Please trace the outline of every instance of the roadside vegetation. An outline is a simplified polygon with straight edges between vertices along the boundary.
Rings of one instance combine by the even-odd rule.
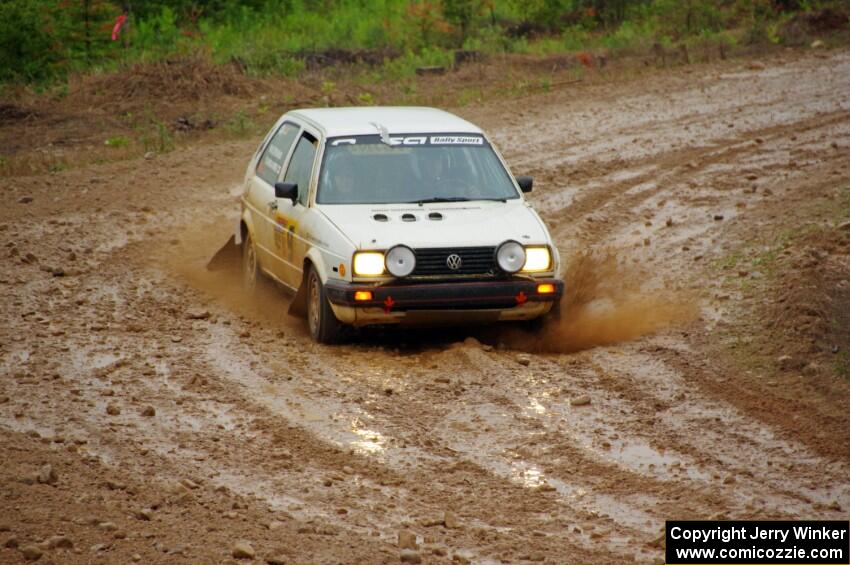
[[[468,107],[496,98],[518,98],[586,82],[628,77],[645,69],[701,63],[744,55],[757,55],[791,46],[826,48],[848,43],[850,7],[845,0],[133,0],[0,0],[0,176],[24,175],[163,153],[200,140],[258,137],[282,113],[294,107],[387,104]]]
[[[731,48],[741,44],[768,43],[794,43],[800,39],[791,23],[799,13],[835,12],[847,29],[846,2],[839,0],[380,0],[140,0],[133,3],[107,0],[3,0],[0,4],[0,81],[42,84],[64,79],[74,73],[108,72],[130,64],[199,55],[254,76],[294,76],[318,65],[359,62],[380,68],[380,76],[390,78],[411,75],[423,67],[450,67],[460,58],[503,53],[542,54],[593,51],[613,54],[651,49],[660,50],[711,42]],[[457,49],[472,53],[456,56]]]

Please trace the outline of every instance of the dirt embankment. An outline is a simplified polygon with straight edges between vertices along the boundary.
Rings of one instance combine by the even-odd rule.
[[[532,337],[513,328],[372,333],[334,349],[311,344],[301,322],[285,317],[286,299],[271,290],[248,300],[225,280],[205,274],[201,266],[229,233],[236,210],[237,186],[256,139],[195,147],[156,157],[7,180],[0,215],[4,260],[0,266],[0,356],[0,480],[0,561],[144,563],[269,561],[286,563],[349,562],[588,562],[659,561],[664,520],[674,516],[714,518],[845,518],[850,505],[849,390],[841,359],[846,358],[847,198],[850,172],[850,54],[840,51],[819,55],[776,57],[762,67],[727,61],[606,84],[565,85],[532,97],[458,110],[490,131],[517,173],[535,174],[534,204],[552,228],[571,280],[569,307],[557,326]]]

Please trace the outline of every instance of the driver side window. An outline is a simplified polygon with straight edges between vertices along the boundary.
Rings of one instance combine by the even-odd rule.
[[[316,138],[309,133],[305,132],[301,137],[298,142],[293,153],[284,178],[284,182],[292,182],[297,183],[298,189],[297,201],[304,206],[307,205],[314,160],[316,156],[318,142]]]

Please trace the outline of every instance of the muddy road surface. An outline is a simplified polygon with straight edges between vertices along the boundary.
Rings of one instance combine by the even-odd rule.
[[[142,563],[391,563],[395,562],[570,563],[662,562],[663,523],[668,518],[846,518],[850,503],[850,391],[846,379],[738,369],[719,353],[755,304],[725,287],[716,267],[730,252],[779,226],[825,222],[807,203],[835,201],[850,179],[850,52],[783,56],[755,65],[739,61],[656,73],[627,80],[566,86],[538,96],[455,110],[490,131],[516,173],[535,175],[534,203],[549,224],[569,271],[570,309],[536,335],[519,328],[368,332],[336,348],[312,344],[301,321],[286,316],[287,297],[271,288],[246,298],[230,276],[205,272],[204,263],[228,236],[237,215],[238,184],[257,140],[198,146],[154,158],[3,181],[0,356],[0,562]],[[846,267],[847,247],[835,255]]]

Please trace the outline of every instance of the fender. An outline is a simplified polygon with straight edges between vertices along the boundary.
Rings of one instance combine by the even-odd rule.
[[[237,245],[241,245],[245,234],[243,234],[241,226],[244,224],[248,233],[253,236],[255,232],[251,215],[247,207],[246,208],[243,203],[243,208],[240,220],[237,224],[235,234],[235,242]]]
[[[323,285],[328,281],[327,269],[321,251],[315,247],[311,247],[305,257],[303,264],[303,274],[301,282],[293,298],[288,311],[290,315],[301,317],[305,317],[307,300],[306,279],[308,271],[308,264],[312,264],[313,268],[315,268]]]

